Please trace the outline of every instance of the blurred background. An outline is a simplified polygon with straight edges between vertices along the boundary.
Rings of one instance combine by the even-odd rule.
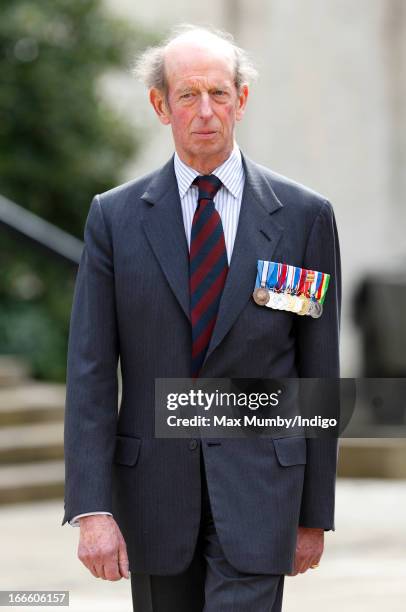
[[[342,377],[406,378],[406,4],[405,0],[207,0],[203,3],[175,0],[170,4],[160,0],[2,0],[0,11],[0,538],[2,544],[0,589],[71,589],[71,609],[79,610],[132,610],[128,583],[97,582],[76,559],[77,531],[70,527],[60,528],[63,511],[63,424],[67,338],[75,277],[82,247],[84,225],[92,196],[163,164],[173,152],[170,130],[157,122],[144,89],[130,75],[135,54],[164,37],[170,26],[183,22],[212,25],[231,32],[239,45],[249,50],[261,76],[251,89],[247,113],[237,132],[238,143],[247,156],[326,195],[334,207],[340,236],[343,276]],[[336,532],[327,534],[324,562],[318,570],[286,581],[285,610],[319,610],[404,610],[406,563],[406,447],[403,435],[382,436],[342,439],[337,496]],[[376,396],[365,409],[374,424],[389,410]],[[399,400],[395,408],[398,421],[406,425],[404,402]]]

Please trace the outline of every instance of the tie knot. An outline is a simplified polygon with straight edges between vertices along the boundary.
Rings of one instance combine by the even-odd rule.
[[[194,179],[193,184],[197,185],[199,192],[198,199],[199,201],[203,199],[213,200],[214,197],[221,187],[223,182],[215,175],[211,174],[212,175],[202,175],[198,176]]]

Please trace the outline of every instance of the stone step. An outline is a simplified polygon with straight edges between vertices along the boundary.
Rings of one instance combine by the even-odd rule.
[[[13,387],[0,387],[0,427],[7,426],[48,421],[61,421],[64,417],[65,395],[65,386],[61,384],[56,384],[33,382],[31,381],[22,385]]]
[[[28,377],[30,373],[30,368],[27,362],[23,359],[16,356],[0,355],[0,388],[4,387],[17,385]]]
[[[24,426],[4,427],[0,428],[0,466],[9,463],[18,463],[39,461],[61,459],[63,458],[63,424],[60,422],[56,423],[41,423]]]
[[[338,470],[338,475],[343,477],[372,478],[391,478],[406,479],[406,439],[400,438],[342,438],[340,441],[340,446]]]
[[[64,465],[63,461],[55,461],[51,462],[41,462],[19,465],[0,466],[0,504],[18,503],[46,499],[56,499],[63,498],[64,486]]]
[[[22,427],[5,427],[0,430],[0,504],[13,503],[42,499],[61,498],[63,494],[64,469],[63,456],[63,432],[62,423],[41,423]],[[406,439],[368,438],[342,438],[340,442],[340,450],[338,472],[339,477],[382,478],[406,478]]]

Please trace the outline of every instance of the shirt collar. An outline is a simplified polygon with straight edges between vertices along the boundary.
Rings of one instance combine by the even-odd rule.
[[[212,174],[216,175],[235,198],[239,197],[242,187],[242,177],[244,172],[242,163],[241,152],[236,142],[229,157],[219,166],[213,170]],[[177,180],[180,197],[182,199],[191,186],[193,181],[200,173],[186,164],[180,158],[176,151],[174,157],[174,167]]]

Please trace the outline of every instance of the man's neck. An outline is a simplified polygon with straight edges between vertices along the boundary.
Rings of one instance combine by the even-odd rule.
[[[216,157],[211,157],[206,159],[198,158],[186,158],[181,151],[177,151],[177,153],[182,162],[202,175],[207,175],[211,174],[214,170],[223,164],[229,158],[232,153],[235,144],[231,148],[227,153],[223,154]]]

